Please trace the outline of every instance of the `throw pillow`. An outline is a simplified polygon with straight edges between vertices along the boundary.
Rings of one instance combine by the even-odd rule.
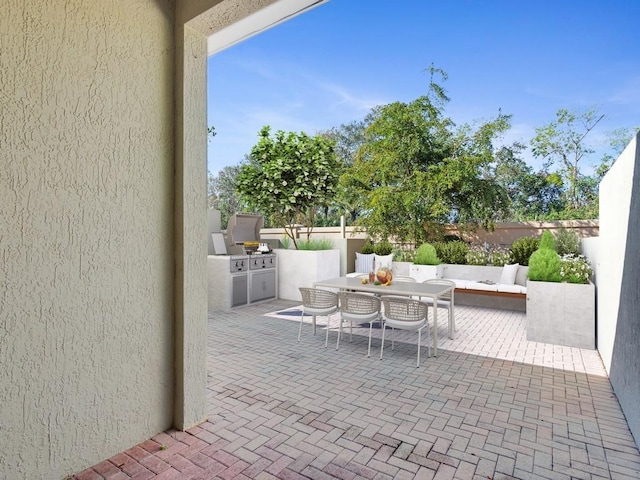
[[[356,251],[356,273],[368,273],[373,271],[374,254],[363,254]]]
[[[385,255],[379,255],[375,254],[374,265],[375,269],[377,270],[384,267],[392,268],[393,256],[393,254]]]
[[[504,265],[502,273],[500,278],[499,283],[505,285],[514,285],[519,265],[518,263],[510,265]]]

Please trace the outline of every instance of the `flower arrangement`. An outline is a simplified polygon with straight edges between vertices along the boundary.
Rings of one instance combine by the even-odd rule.
[[[581,284],[588,284],[593,271],[589,261],[582,255],[566,254],[561,257],[561,263],[560,276],[562,282]]]

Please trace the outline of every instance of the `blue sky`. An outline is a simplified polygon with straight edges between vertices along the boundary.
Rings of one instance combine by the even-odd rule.
[[[215,174],[226,165],[237,165],[256,143],[259,129],[268,124],[273,130],[302,131],[311,134],[363,118],[372,107],[398,101],[409,102],[426,93],[429,79],[426,69],[432,63],[450,76],[443,84],[451,100],[444,112],[459,124],[491,119],[501,110],[513,116],[513,127],[504,139],[506,143],[518,140],[528,143],[537,128],[553,120],[559,107],[579,111],[594,107],[606,116],[589,138],[595,149],[604,148],[606,133],[618,127],[632,128],[640,125],[640,0],[580,1],[505,1],[351,0],[330,0],[329,2],[208,58],[208,125],[215,125],[217,134],[208,147],[208,169]],[[540,164],[527,153],[525,159],[537,168]],[[583,161],[586,170],[600,157]]]

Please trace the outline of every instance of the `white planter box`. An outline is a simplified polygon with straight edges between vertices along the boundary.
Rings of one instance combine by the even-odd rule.
[[[426,280],[431,279],[439,278],[438,273],[438,265],[423,265],[411,264],[409,271],[410,271],[409,275],[414,278],[418,282],[422,282]]]
[[[399,262],[393,261],[392,266],[393,275],[410,276],[410,268],[413,263],[411,262]]]
[[[550,344],[592,349],[596,349],[595,306],[595,287],[593,283],[585,284],[577,284],[533,281],[527,280],[526,332],[527,340]]]
[[[301,301],[299,287],[313,287],[313,282],[340,277],[340,250],[336,249],[328,250],[303,250],[275,249],[274,252],[277,256],[278,268],[278,298],[296,301]]]

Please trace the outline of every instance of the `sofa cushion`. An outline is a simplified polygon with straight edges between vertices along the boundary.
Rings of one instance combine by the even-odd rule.
[[[493,291],[498,291],[498,285],[494,283],[487,283],[479,281],[477,282],[467,282],[466,287],[466,289],[474,290]]]
[[[517,264],[504,265],[500,279],[498,283],[504,285],[514,285],[516,277],[518,270],[519,264],[515,263]]]
[[[468,284],[472,284],[476,282],[474,282],[469,280],[447,278],[447,280],[451,280],[452,281],[456,284],[456,288],[462,289],[466,289]]]
[[[519,285],[524,286],[526,287],[528,275],[528,266],[520,265],[518,268],[518,270],[515,281],[515,284]]]
[[[500,284],[499,283],[497,292],[512,293],[519,293],[526,294],[526,286],[518,285],[519,284],[509,285]]]

